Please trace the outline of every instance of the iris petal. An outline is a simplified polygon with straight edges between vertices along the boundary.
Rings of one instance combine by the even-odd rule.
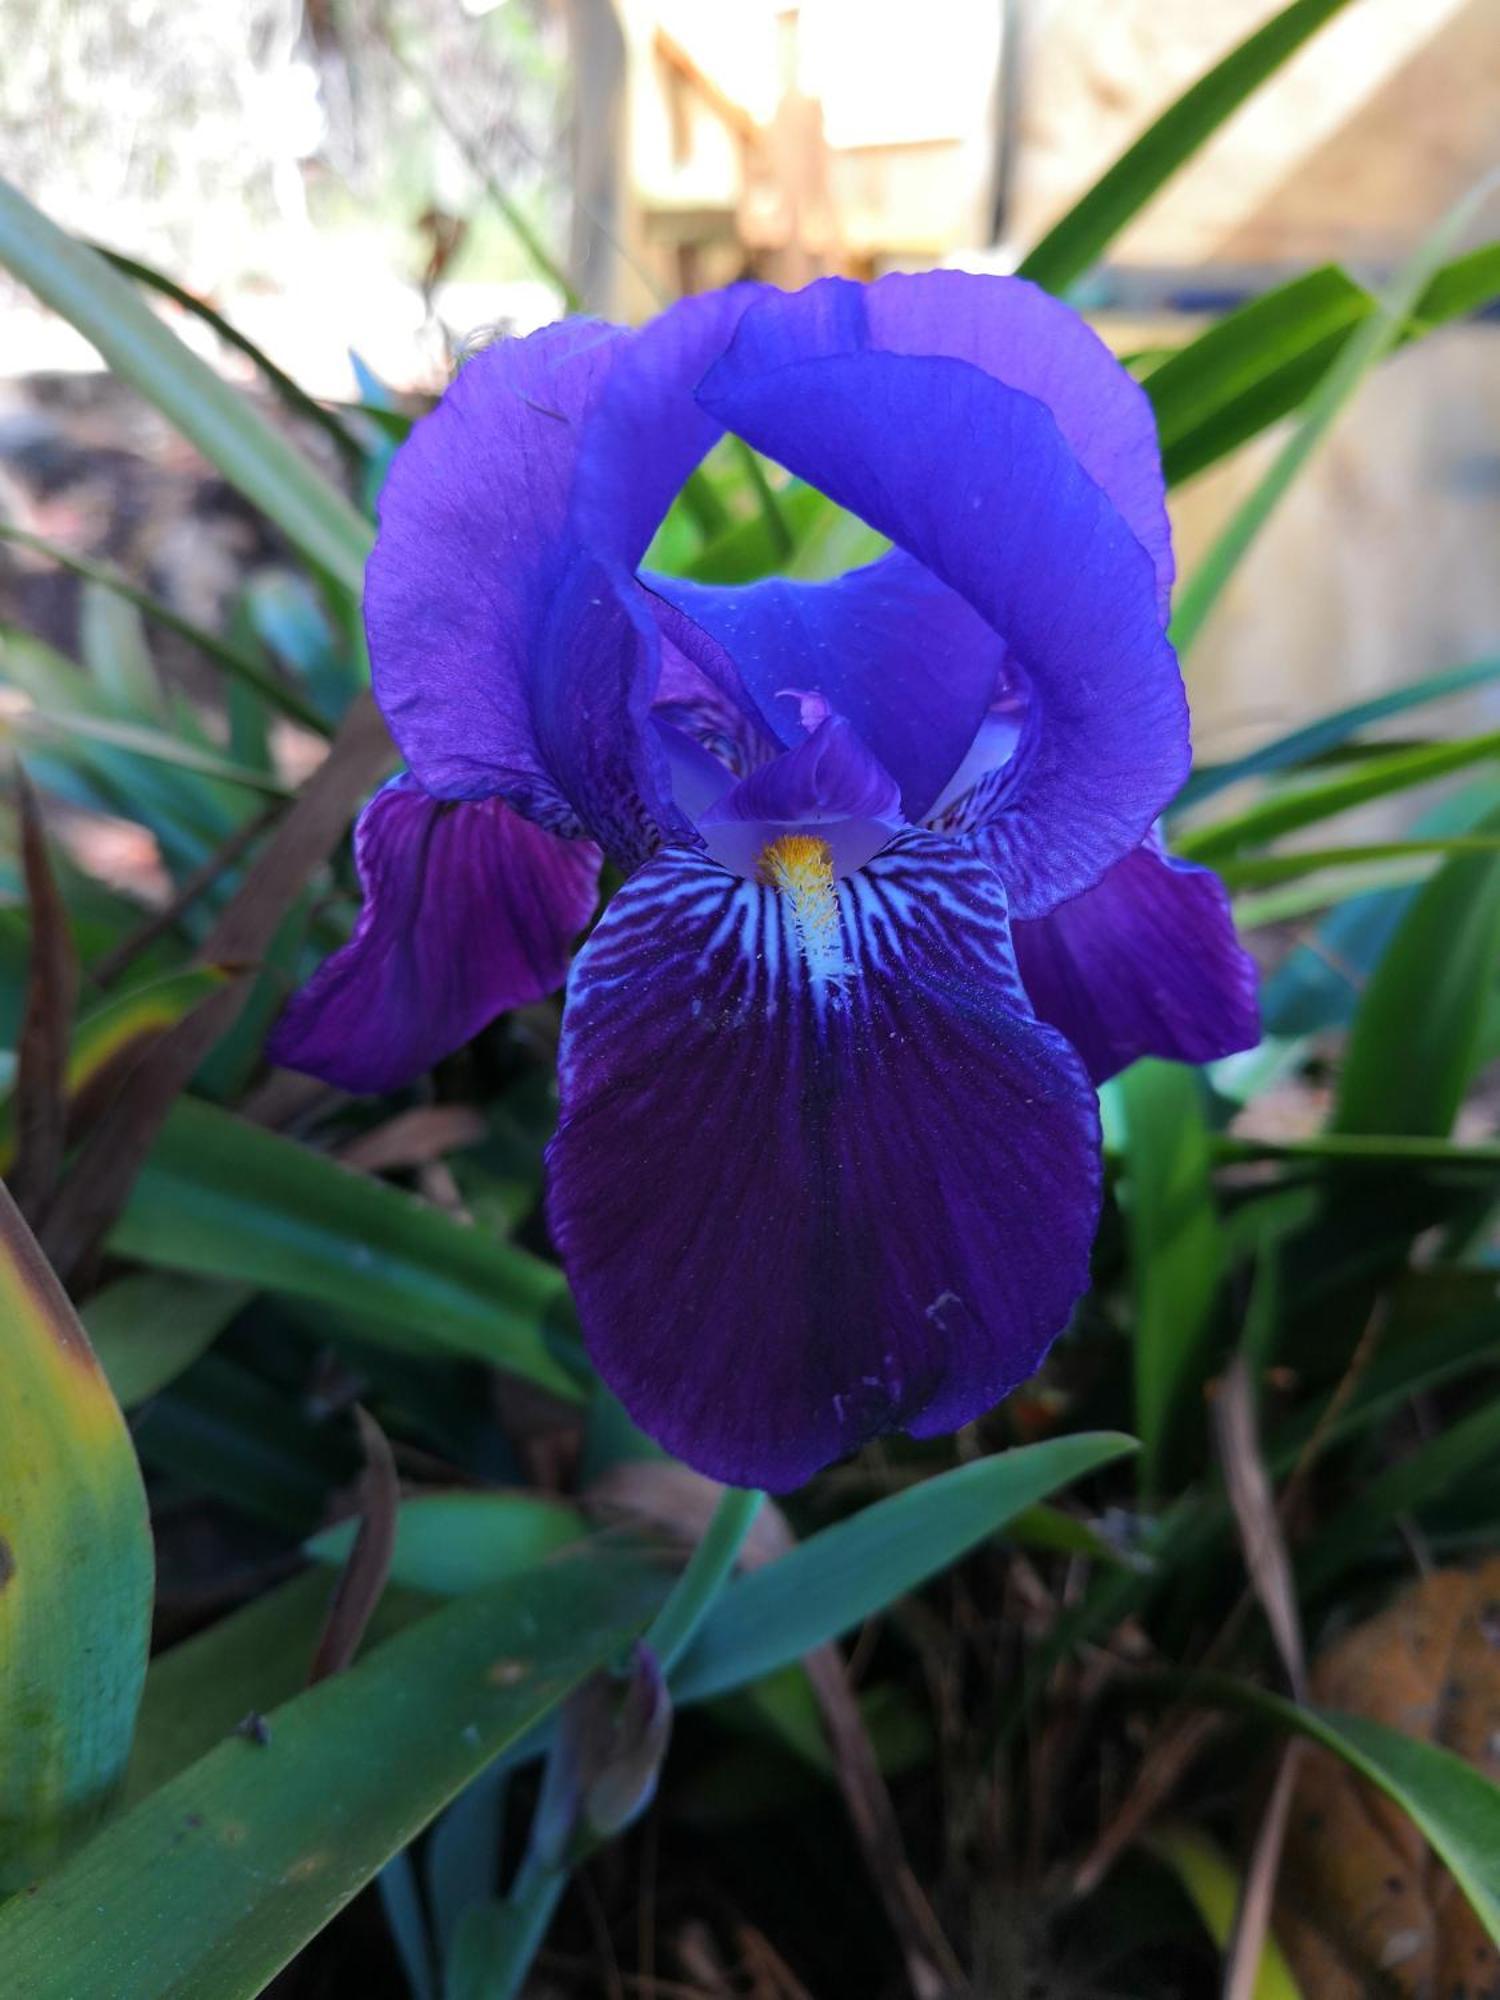
[[[736,872],[754,876],[761,848],[787,833],[817,834],[828,846],[830,865],[839,876],[858,868],[886,844],[902,823],[900,796],[894,780],[843,717],[828,714],[802,743],[757,769],[713,803],[698,821],[711,856]]]
[[[761,712],[789,745],[802,739],[797,704],[786,691],[815,691],[852,724],[868,747],[898,782],[908,818],[922,818],[962,758],[990,702],[1005,651],[1001,640],[969,604],[906,554],[898,552],[824,584],[771,579],[738,587],[718,587],[653,576],[650,587],[726,651]],[[678,628],[679,644],[693,642]]]
[[[976,838],[1004,878],[1015,914],[1036,917],[1087,887],[1137,846],[1187,773],[1187,708],[1174,656],[1161,628],[1155,565],[1122,516],[1078,461],[1046,406],[961,360],[879,352],[860,287],[844,285],[752,307],[698,394],[713,415],[884,532],[972,605],[1004,640],[1028,687],[1027,725],[999,814]]]
[[[573,815],[537,748],[528,677],[537,631],[566,562],[562,537],[571,495],[581,423],[609,375],[622,330],[574,320],[485,350],[466,364],[435,409],[419,421],[392,465],[379,501],[380,530],[366,573],[365,611],[376,696],[414,775],[435,796],[472,799],[503,791],[519,806],[564,827]]]
[[[723,1480],[784,1490],[872,1436],[899,1427],[927,1434],[974,1417],[1032,1372],[1084,1287],[1098,1202],[1098,1132],[1095,1096],[1073,1050],[1032,1016],[1013,968],[1002,887],[985,865],[933,835],[908,831],[836,890],[847,964],[840,980],[822,980],[805,960],[784,898],[689,851],[665,850],[620,891],[574,966],[561,1055],[562,1117],[550,1156],[550,1216],[596,1365],[638,1422],[681,1458]]]
[[[553,992],[566,977],[570,944],[588,922],[597,898],[598,852],[589,843],[559,839],[510,811],[498,800],[451,802],[434,800],[407,774],[385,787],[366,807],[355,832],[355,856],[366,899],[350,943],[328,959],[285,1009],[267,1048],[272,1060],[360,1094],[398,1088],[470,1039],[500,1012]]]
[[[651,599],[632,574],[652,530],[720,427],[692,400],[693,385],[725,343],[755,286],[682,301],[639,333],[577,320],[496,345],[471,360],[397,455],[380,500],[380,534],[367,571],[366,610],[377,698],[413,771],[431,793],[452,799],[502,795],[521,812],[561,832],[589,831],[625,866],[634,866],[664,835],[682,831],[648,737],[648,718],[661,652]]]
[[[970,362],[997,380],[1044,403],[1083,469],[1109,498],[1151,557],[1156,572],[1159,610],[1165,623],[1174,569],[1155,416],[1146,393],[1113,356],[1094,330],[1073,310],[1026,280],[952,271],[889,275],[867,289],[866,306],[874,346],[893,353],[949,357]]]
[[[1227,894],[1213,872],[1168,856],[1154,837],[1105,876],[1096,887],[1063,905],[1042,920],[1015,925],[1015,948],[1025,986],[1037,1013],[1067,1035],[1099,1083],[1146,1055],[1201,1063],[1256,1045],[1260,1039],[1256,967],[1236,939]]]

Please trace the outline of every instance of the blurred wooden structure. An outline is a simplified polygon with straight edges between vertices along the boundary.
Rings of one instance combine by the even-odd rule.
[[[614,247],[583,221],[582,288],[595,305],[631,316],[657,297],[717,284],[748,272],[790,285],[829,269],[857,275],[946,261],[1007,263],[1187,84],[1275,11],[1279,0],[657,0],[565,0],[579,82],[578,171],[585,209],[608,210]],[[1220,133],[1118,241],[1112,259],[1128,272],[1203,266],[1252,275],[1331,257],[1391,265],[1496,157],[1500,70],[1500,5],[1490,0],[1363,0],[1330,23]]]

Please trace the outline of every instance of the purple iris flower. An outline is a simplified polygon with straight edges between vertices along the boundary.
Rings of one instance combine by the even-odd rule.
[[[507,1008],[568,984],[548,1212],[595,1364],[640,1424],[679,1457],[723,1480],[784,1490],[879,1432],[945,1433],[985,1410],[1034,1370],[1085,1288],[1101,1189],[1096,1083],[1145,1053],[1202,1062],[1257,1040],[1255,982],[1215,877],[1167,857],[1153,829],[1189,769],[1187,702],[1164,624],[1173,569],[1158,447],[1146,397],[1073,312],[1023,282],[945,272],[860,284],[825,279],[792,296],[751,285],[685,300],[639,331],[573,320],[474,358],[394,460],[366,584],[376,695],[410,768],[365,809],[356,838],[366,903],[354,936],[289,1006],[272,1053],[356,1092],[402,1085]],[[836,580],[711,587],[642,572],[647,543],[688,473],[730,430],[890,538],[891,553]],[[601,851],[628,877],[568,971],[569,946],[593,913]]]

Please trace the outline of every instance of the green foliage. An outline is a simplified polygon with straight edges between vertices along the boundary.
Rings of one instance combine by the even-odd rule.
[[[0,1896],[24,1888],[95,1823],[121,1778],[129,1752],[145,1670],[153,1580],[152,1546],[140,1473],[123,1420],[78,1320],[9,1195],[0,1187],[0,1464],[4,1469],[0,1506]]]
[[[1196,339],[1150,369],[1142,379],[1156,414],[1168,484],[1174,486],[1202,471],[1303,404],[1346,347],[1353,332],[1380,310],[1377,299],[1339,267],[1326,266],[1276,287],[1210,326]],[[1490,245],[1450,262],[1437,271],[1412,304],[1396,341],[1415,340],[1439,325],[1488,304],[1500,291],[1500,246]]]
[[[552,1355],[545,1334],[548,1311],[564,1290],[557,1270],[518,1248],[467,1228],[382,1182],[352,1172],[324,1156],[190,1098],[178,1103],[139,1177],[111,1241],[116,1251],[160,1267],[261,1285],[354,1314],[369,1339],[478,1357],[525,1377],[570,1401],[581,1394],[573,1377]]]
[[[675,1684],[679,1699],[700,1698],[774,1671],[849,1630],[900,1595],[945,1568],[1029,1506],[1134,1449],[1128,1437],[1084,1435],[1013,1451],[977,1464],[961,1467],[867,1508],[728,1588],[683,1663]]]
[[[125,820],[157,844],[173,897],[150,915],[60,854],[54,866],[82,983],[50,1118],[67,1140],[54,1186],[23,1190],[44,1236],[122,1103],[144,1105],[136,1154],[80,1204],[96,1238],[64,1261],[80,1318],[15,1221],[0,1235],[0,1892],[0,1964],[27,1995],[251,1996],[372,1880],[417,2000],[519,1991],[577,1858],[553,1825],[584,1684],[616,1701],[630,1642],[648,1630],[686,1724],[660,1779],[663,1839],[697,1838],[707,1811],[776,1840],[805,1810],[821,1832],[839,1786],[910,1967],[942,1960],[900,1842],[909,1818],[960,1922],[963,1856],[982,1850],[982,1905],[1026,1907],[1017,1934],[1048,1975],[1092,1923],[1110,1935],[1117,1968],[1078,1991],[1182,1991],[1232,1934],[1250,1716],[1321,1742],[1411,1817],[1494,1935],[1500,1803],[1488,1776],[1439,1749],[1264,1692],[1275,1665],[1206,1413],[1231,1355],[1251,1369],[1267,1491],[1281,1502],[1309,1648],[1393,1589],[1414,1549],[1491,1547],[1500,1528],[1500,1290],[1493,1250],[1500,1140],[1472,1136],[1500,1041],[1500,733],[1433,729],[1432,704],[1492,692],[1497,662],[1411,661],[1411,679],[1194,773],[1172,814],[1173,845],[1222,871],[1267,955],[1266,1046],[1203,1075],[1147,1061],[1104,1092],[1109,1182],[1092,1291],[1042,1379],[957,1443],[894,1441],[776,1510],[710,1493],[638,1436],[590,1374],[539,1219],[556,1016],[537,1008],[491,1029],[428,1084],[378,1103],[297,1094],[263,1065],[263,1037],[286,989],[347,935],[355,907],[344,830],[391,757],[370,708],[356,606],[375,492],[410,418],[362,368],[359,405],[331,411],[171,278],[69,238],[0,187],[0,261],[79,328],[289,540],[304,567],[254,581],[211,632],[108,568],[5,525],[0,533],[81,582],[78,659],[23,631],[0,631],[0,680],[36,782],[52,804]],[[1368,369],[1500,290],[1500,245],[1449,255],[1439,230],[1382,300],[1334,266],[1292,279],[1143,366],[1172,481],[1187,479],[1286,417],[1291,437],[1178,600],[1186,643]],[[705,460],[661,528],[650,561],[707,582],[833,575],[884,546],[864,524],[729,442]],[[1194,151],[1342,2],[1295,0],[1176,103],[1025,260],[1027,276],[1066,289]],[[1139,1867],[1172,1901],[1157,1937],[1089,1853],[1171,1760],[1143,1662],[1233,1723],[1174,1773],[1173,1819]],[[15,1165],[14,1070],[46,923],[10,838],[0,848],[0,1165]],[[250,362],[287,422],[272,424],[178,342],[142,293],[192,312]],[[308,1689],[337,1574],[356,1568],[375,1611],[349,1670]],[[210,1551],[184,1585],[164,1567],[158,1652],[145,1671],[152,1556],[125,1405],[165,1551],[178,1564],[187,1519]],[[403,1488],[384,1497],[390,1562],[369,1570],[375,1500],[355,1446],[357,1404],[392,1440]],[[335,742],[326,792],[291,788],[274,727],[284,717]],[[163,671],[159,634],[191,647],[216,696],[189,706]],[[352,500],[288,436],[332,442]],[[1296,1991],[1272,1940],[1257,1992]],[[831,1648],[857,1632],[857,1699]],[[1338,822],[1379,803],[1379,838]],[[642,1527],[674,1552],[643,1563]]]
[[[1124,1116],[1129,1229],[1135,1287],[1135,1421],[1143,1449],[1143,1479],[1149,1488],[1157,1482],[1174,1413],[1205,1372],[1204,1342],[1227,1259],[1210,1180],[1211,1157],[1198,1080],[1181,1066],[1149,1061],[1136,1064],[1118,1085]]]
[[[0,1953],[19,1989],[44,2000],[104,1989],[124,2000],[247,2000],[493,1758],[519,1739],[638,1632],[661,1594],[659,1577],[624,1556],[606,1562],[587,1554],[462,1600],[391,1639],[364,1662],[271,1710],[260,1743],[247,1733],[220,1743],[113,1823],[37,1889],[0,1912]]]
[[[519,1574],[586,1535],[588,1523],[575,1508],[519,1491],[434,1493],[413,1497],[401,1507],[390,1571],[391,1580],[439,1596],[460,1595]],[[321,1560],[341,1565],[355,1539],[353,1522],[323,1532],[309,1543],[309,1552]]]
[[[162,410],[224,475],[269,516],[322,572],[357,593],[372,533],[342,495],[233,392],[154,315],[131,286],[105,259],[55,227],[15,189],[0,181],[0,260],[95,344],[108,363]]]
[[[1478,856],[1451,859],[1415,898],[1375,970],[1355,1021],[1343,1070],[1333,1129],[1348,1133],[1393,1132],[1442,1137],[1449,1133],[1480,1056],[1483,1031],[1492,1005],[1495,967],[1500,961],[1500,858]],[[1491,832],[1500,832],[1500,813],[1483,823]]]
[[[1201,78],[1140,137],[1022,261],[1019,273],[1052,291],[1063,291],[1083,275],[1116,235],[1239,106],[1329,20],[1341,11],[1347,0],[1293,0]]]
[[[1200,1688],[1206,1699],[1247,1708],[1335,1753],[1378,1788],[1416,1824],[1450,1872],[1491,1938],[1500,1944],[1500,1789],[1454,1753],[1364,1717],[1291,1702],[1258,1688],[1211,1679]]]
[[[1171,633],[1181,652],[1189,650],[1232,574],[1294,480],[1368,372],[1401,339],[1438,276],[1446,251],[1460,236],[1487,199],[1497,179],[1492,175],[1460,200],[1419,245],[1391,285],[1389,292],[1351,333],[1309,393],[1291,435],[1258,482],[1242,502],[1194,574],[1177,595]]]

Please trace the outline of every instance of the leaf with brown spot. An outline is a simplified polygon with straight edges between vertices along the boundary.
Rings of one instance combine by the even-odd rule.
[[[1411,2000],[1496,2000],[1500,1993],[1500,1956],[1448,1871],[1437,1862],[1416,1826],[1393,1802],[1328,1751],[1308,1745],[1293,1802],[1277,1901],[1276,1930],[1306,1990],[1324,2000],[1361,2000],[1384,1993]],[[1318,1706],[1367,1717],[1461,1756],[1492,1780],[1500,1776],[1500,1557],[1472,1572],[1445,1570],[1428,1577],[1321,1653],[1311,1671],[1311,1695]]]
[[[0,1897],[27,1886],[93,1825],[124,1772],[146,1667],[153,1584],[153,1553],[143,1485],[128,1430],[72,1307],[4,1186],[0,1186],[0,1677]],[[0,1978],[6,1992],[23,1990]]]

